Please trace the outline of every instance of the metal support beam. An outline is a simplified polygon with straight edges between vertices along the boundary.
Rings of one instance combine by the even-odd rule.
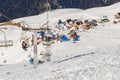
[[[34,59],[33,68],[37,68],[38,59],[37,50],[37,31],[34,31]]]
[[[11,20],[11,19],[2,13],[0,11],[0,16],[2,16],[9,20],[10,22]]]
[[[6,44],[7,45],[6,35],[4,31],[0,29],[0,31],[4,33],[5,44],[6,50],[7,48]]]

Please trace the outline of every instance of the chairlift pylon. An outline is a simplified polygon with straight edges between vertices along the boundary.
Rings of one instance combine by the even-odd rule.
[[[46,24],[46,29],[43,41],[43,45],[46,46],[51,46],[51,45],[53,42],[52,36],[51,32],[49,28],[49,23]],[[49,22],[49,15],[48,11],[50,10],[50,2],[49,4],[48,0],[47,1],[45,5],[45,6],[47,9],[47,13],[46,17],[47,15],[46,19],[47,17],[47,22]]]

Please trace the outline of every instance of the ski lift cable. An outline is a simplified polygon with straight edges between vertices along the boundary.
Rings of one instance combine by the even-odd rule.
[[[0,7],[1,9],[6,12],[9,13],[8,11],[1,6]]]
[[[2,13],[0,11],[0,16],[2,16],[9,20],[10,22],[11,20],[11,19]]]
[[[43,27],[50,22],[48,21],[41,26]]]
[[[24,28],[26,24],[29,28],[31,28],[29,24],[28,25],[25,21],[21,21],[21,23],[23,23]]]

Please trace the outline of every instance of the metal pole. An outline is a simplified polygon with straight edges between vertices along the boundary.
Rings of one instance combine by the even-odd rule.
[[[10,21],[11,21],[11,19],[7,17],[7,16],[2,13],[0,13],[1,17],[3,14],[3,18],[4,17]]]
[[[5,48],[7,45],[6,35],[4,31],[0,29],[0,31],[4,33],[5,43]],[[6,47],[6,49],[7,49],[7,48]]]
[[[48,5],[47,10],[47,22],[50,21],[48,20],[49,18],[49,13],[48,15],[49,7]],[[47,23],[47,27],[48,27],[48,23]],[[49,4],[49,3],[48,2],[48,4]]]
[[[35,30],[34,35],[34,59],[33,68],[37,68],[38,59],[37,50],[37,32]]]
[[[47,16],[47,22],[49,21],[49,15],[48,10],[49,12],[50,4],[48,0],[46,2]],[[48,23],[47,23],[47,27],[45,28],[48,28]]]

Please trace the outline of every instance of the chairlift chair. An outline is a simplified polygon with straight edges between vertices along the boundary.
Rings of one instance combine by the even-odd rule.
[[[43,45],[46,46],[51,46],[51,45],[53,41],[52,36],[53,35],[47,32],[44,36]]]

